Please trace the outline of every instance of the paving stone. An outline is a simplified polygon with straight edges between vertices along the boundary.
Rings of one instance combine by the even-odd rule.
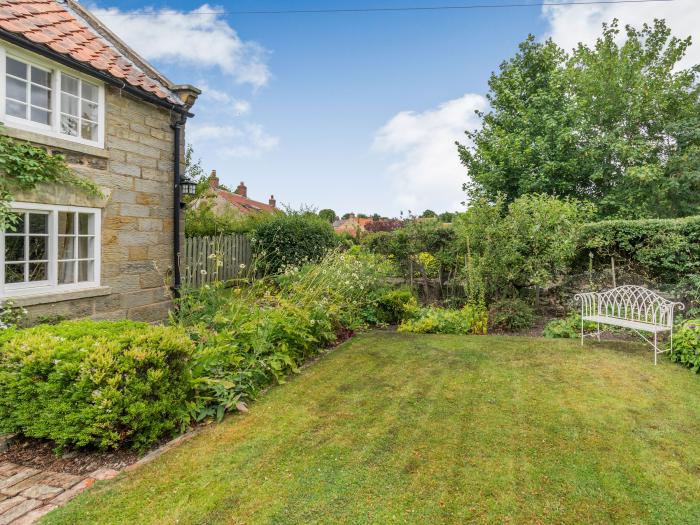
[[[43,500],[47,500],[53,498],[65,490],[59,487],[54,487],[43,483],[41,484],[36,484],[25,490],[20,494],[24,497],[35,499]]]
[[[6,476],[8,477],[13,475],[24,467],[22,467],[16,464],[7,461],[5,462],[0,462],[0,476]]]
[[[92,474],[88,475],[96,480],[101,481],[108,480],[113,478],[120,473],[116,470],[108,468],[100,468],[91,473]]]
[[[12,525],[30,525],[49,512],[57,508],[57,505],[48,504],[41,507],[35,509],[29,512],[20,518],[12,522]]]
[[[0,515],[0,525],[8,525],[18,518],[23,516],[30,511],[42,505],[41,501],[30,499],[24,499],[24,500]]]
[[[66,473],[48,472],[44,478],[42,483],[55,487],[66,489],[71,487],[84,478],[84,477]]]
[[[5,487],[0,489],[0,492],[10,496],[14,496],[35,485],[42,483],[44,478],[46,474],[39,471],[35,471],[35,474],[28,477],[24,479]]]
[[[10,498],[0,502],[0,517],[5,512],[27,499],[20,496],[16,497]]]
[[[7,494],[5,489],[12,486],[40,473],[40,470],[24,467],[14,474],[0,482],[0,490]]]
[[[94,478],[86,478],[67,490],[50,500],[50,504],[61,505],[68,502],[78,494],[84,490],[88,488],[94,484],[95,480]]]

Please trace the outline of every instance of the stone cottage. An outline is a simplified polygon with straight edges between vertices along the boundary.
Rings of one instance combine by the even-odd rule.
[[[30,193],[15,194],[11,207],[20,217],[19,227],[0,233],[0,301],[10,300],[29,309],[31,316],[49,315],[109,319],[129,318],[154,322],[165,318],[179,279],[176,261],[183,238],[180,207],[180,175],[184,161],[184,127],[199,91],[190,85],[173,85],[74,0],[0,0],[0,133],[64,154],[73,173],[98,183],[103,194],[99,199],[65,186],[44,186]]]

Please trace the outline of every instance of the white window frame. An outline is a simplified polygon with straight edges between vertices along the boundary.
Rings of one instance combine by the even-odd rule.
[[[9,207],[14,211],[41,212],[48,213],[48,280],[31,283],[17,283],[5,284],[5,237],[4,232],[0,232],[0,299],[6,299],[17,298],[29,295],[39,295],[90,289],[100,287],[101,279],[101,209],[83,207],[37,204],[38,203],[12,202]],[[58,212],[88,213],[93,215],[94,239],[93,252],[94,256],[93,281],[65,284],[58,284]],[[79,249],[76,245],[75,250]]]
[[[105,125],[105,94],[104,83],[94,78],[63,66],[33,53],[29,52],[3,42],[0,46],[0,118],[5,125],[9,127],[34,132],[69,141],[100,148],[104,148]],[[6,113],[6,60],[7,56],[52,73],[51,87],[51,126],[12,116]],[[96,141],[85,139],[80,136],[72,136],[61,132],[60,123],[62,110],[61,105],[61,77],[64,73],[83,81],[88,82],[98,87],[98,132]]]

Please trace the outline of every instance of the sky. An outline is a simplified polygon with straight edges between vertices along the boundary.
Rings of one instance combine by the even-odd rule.
[[[192,111],[196,116],[187,123],[187,139],[206,172],[216,169],[221,182],[233,187],[244,180],[251,198],[264,201],[273,193],[278,202],[297,209],[301,207],[392,216],[431,209],[438,212],[462,210],[465,196],[461,188],[468,176],[457,155],[455,141],[466,142],[464,130],[480,126],[475,111],[489,109],[485,96],[490,74],[517,51],[517,45],[531,33],[540,39],[551,37],[568,50],[580,41],[591,43],[600,34],[601,24],[617,17],[622,24],[638,25],[665,17],[676,36],[695,38],[685,65],[700,63],[700,0],[678,0],[667,2],[543,6],[541,0],[274,0],[242,0],[214,3],[191,1],[99,0],[84,4],[125,41],[176,84],[193,84],[203,91]],[[241,12],[340,8],[507,4],[528,4],[532,6],[488,9],[391,11],[366,13],[254,14]]]

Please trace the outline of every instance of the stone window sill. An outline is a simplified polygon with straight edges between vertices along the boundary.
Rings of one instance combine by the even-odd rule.
[[[106,149],[46,135],[31,131],[11,127],[8,125],[3,125],[2,134],[13,138],[60,149],[68,151],[81,153],[102,158],[109,158],[109,154]]]
[[[65,301],[104,296],[111,294],[111,287],[107,286],[96,287],[60,292],[49,292],[6,298],[15,306],[22,307],[26,307],[38,305],[55,303]]]

